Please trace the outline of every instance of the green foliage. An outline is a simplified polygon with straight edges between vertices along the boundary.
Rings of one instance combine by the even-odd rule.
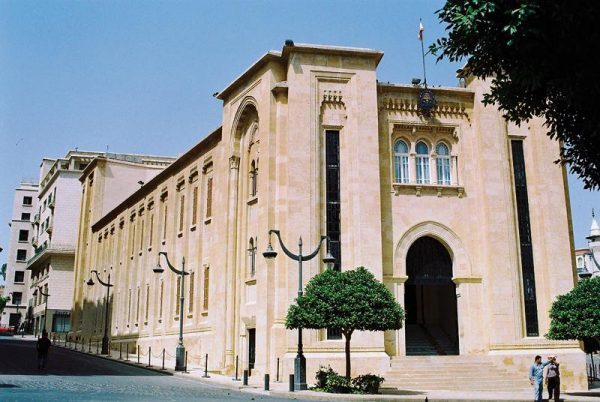
[[[5,262],[0,268],[0,277],[1,275],[4,281],[6,280],[7,265]]]
[[[371,374],[364,374],[352,379],[352,384],[355,390],[356,391],[363,394],[377,394],[381,385],[385,380],[384,378],[377,375]]]
[[[452,61],[466,60],[465,73],[482,78],[492,77],[491,92],[484,95],[484,103],[498,105],[508,119],[519,124],[537,116],[545,118],[549,136],[561,141],[560,163],[569,163],[571,171],[579,175],[584,181],[586,188],[600,188],[600,114],[595,110],[600,91],[597,74],[597,66],[592,60],[600,42],[598,23],[600,19],[600,4],[595,0],[568,1],[520,0],[448,0],[438,14],[440,20],[447,25],[447,36],[439,39],[429,48],[440,60],[446,58]]]
[[[304,295],[296,300],[296,304],[289,307],[285,324],[288,329],[297,328],[320,329],[324,328],[339,329],[345,334],[350,334],[355,330],[380,331],[401,329],[404,316],[404,312],[402,308],[395,300],[391,292],[368,271],[364,267],[360,267],[355,270],[340,272],[333,270],[327,270],[313,277],[307,284]]]
[[[326,366],[320,366],[318,371],[317,371],[315,376],[316,382],[316,388],[321,389],[325,389],[327,381],[327,379],[330,375],[337,374],[330,366],[324,367]]]
[[[597,276],[592,278],[583,280],[573,289],[567,294],[558,296],[554,302],[550,311],[550,316],[551,320],[549,333],[545,337],[556,340],[580,340],[586,343],[588,349],[597,349],[600,341],[600,277]]]
[[[6,305],[8,298],[9,297],[1,296],[0,297],[0,314],[2,313]]]
[[[327,376],[326,384],[323,390],[330,393],[340,393],[345,394],[352,393],[353,389],[351,383],[347,378],[336,373],[334,373]]]
[[[346,355],[346,380],[350,380],[351,365],[350,360],[350,341],[352,334],[355,330],[371,331],[380,331],[401,329],[404,316],[404,312],[391,293],[382,283],[376,280],[372,273],[363,267],[352,270],[341,272],[333,270],[327,270],[313,277],[307,284],[304,295],[298,298],[295,305],[290,306],[286,319],[286,328],[291,329],[299,328],[320,329],[327,328],[340,330],[346,339],[345,351]]]

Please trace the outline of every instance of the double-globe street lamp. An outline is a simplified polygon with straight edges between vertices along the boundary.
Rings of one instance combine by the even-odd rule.
[[[48,304],[48,298],[51,296],[48,294],[43,292],[42,287],[43,286],[36,286],[36,290],[33,292],[33,296],[37,296],[38,292],[43,296],[45,296],[45,303],[44,318],[44,322],[43,326],[42,333],[46,330],[47,310]]]
[[[171,271],[180,276],[180,289],[179,318],[179,337],[178,344],[176,348],[176,360],[175,371],[185,371],[185,348],[183,344],[183,325],[184,303],[185,298],[184,295],[184,281],[185,275],[189,275],[189,272],[185,272],[185,258],[182,256],[182,266],[181,270],[176,269],[170,262],[168,258],[167,252],[159,252],[159,260],[157,265],[152,271],[156,273],[163,273],[164,270],[160,264],[160,256],[164,255],[167,265]]]
[[[102,340],[102,345],[101,354],[105,355],[109,354],[108,322],[109,306],[109,301],[110,289],[113,285],[111,284],[110,271],[108,274],[108,278],[107,282],[102,281],[97,270],[93,270],[90,272],[95,274],[98,282],[103,286],[106,287],[105,306],[105,313],[104,334]],[[92,286],[95,284],[91,276],[90,279],[86,282],[88,286]]]
[[[329,250],[329,238],[326,236],[321,236],[319,243],[314,251],[307,255],[302,255],[302,248],[303,244],[301,236],[298,242],[298,255],[294,254],[286,248],[281,238],[279,230],[269,230],[269,242],[266,250],[262,255],[267,259],[272,259],[276,257],[277,253],[272,247],[270,239],[271,234],[275,234],[284,253],[293,260],[298,262],[298,272],[299,276],[298,285],[298,297],[303,296],[302,279],[302,262],[310,260],[317,256],[322,246],[323,241],[327,240],[327,251],[323,261],[328,266],[335,263],[335,259],[331,254]],[[306,375],[306,360],[303,354],[302,332],[302,328],[298,328],[298,338],[297,355],[294,362],[294,388],[296,391],[301,390],[307,390]]]

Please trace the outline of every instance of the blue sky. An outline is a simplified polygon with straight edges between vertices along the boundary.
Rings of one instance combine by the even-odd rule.
[[[417,36],[419,18],[423,19],[426,45],[444,32],[435,15],[443,1],[294,1],[282,0],[274,1],[12,1],[0,0],[0,222],[9,222],[14,189],[22,178],[38,177],[40,158],[62,156],[70,149],[139,153],[178,156],[221,123],[221,102],[210,96],[223,88],[268,49],[280,50],[286,38],[298,42],[367,47],[383,50],[385,55],[378,69],[378,80],[406,83],[422,75],[420,47]],[[592,206],[600,210],[600,193],[583,190],[581,182],[570,176],[570,185],[576,246],[585,246]],[[431,57],[428,61],[428,82],[434,85],[456,85],[455,72],[458,65],[445,62],[436,65]],[[0,246],[7,246],[10,229],[2,224],[0,228]],[[0,262],[6,261],[6,253],[1,253]]]

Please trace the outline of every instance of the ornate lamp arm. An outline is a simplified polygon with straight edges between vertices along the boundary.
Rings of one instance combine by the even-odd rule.
[[[110,273],[109,276],[109,282],[107,283],[103,282],[99,276],[99,274],[97,270],[92,270],[91,272],[95,273],[96,276],[99,283],[104,286],[107,287],[111,287],[115,285],[110,284]]]
[[[286,248],[281,238],[279,230],[269,230],[269,235],[270,235],[274,233],[277,237],[279,241],[281,247],[285,254],[292,259],[296,261],[300,261],[300,256],[298,256],[294,254]]]
[[[160,253],[159,251],[159,258],[160,260],[160,255],[164,255],[168,266],[171,271],[179,275],[189,275],[189,273],[182,270],[177,270],[170,262],[167,255],[167,252],[165,252],[161,251]],[[185,263],[185,259],[183,257],[183,263]]]
[[[319,243],[316,248],[311,254],[306,256],[302,256],[302,260],[305,261],[311,260],[313,258],[318,254],[322,246],[323,241],[325,240],[329,240],[328,236],[321,236]]]
[[[45,293],[42,291],[42,287],[40,286],[38,286],[38,289],[41,295],[48,297],[51,295]]]

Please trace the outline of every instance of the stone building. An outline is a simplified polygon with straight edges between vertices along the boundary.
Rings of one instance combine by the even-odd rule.
[[[168,158],[133,155],[110,154],[95,152],[71,150],[61,159],[44,158],[40,166],[40,184],[36,195],[38,207],[33,222],[33,233],[32,244],[35,248],[34,253],[26,264],[31,277],[29,293],[32,307],[34,333],[39,334],[44,328],[50,333],[70,331],[70,317],[73,300],[73,271],[78,232],[81,200],[81,184],[79,180],[83,170],[94,160],[105,159],[114,160],[113,164],[125,166],[113,172],[121,186],[106,194],[115,204],[124,198],[123,193],[129,194],[139,187],[138,180],[147,180],[171,162],[172,158]],[[126,174],[133,170],[135,174]]]
[[[8,246],[4,251],[7,256],[7,264],[4,294],[10,297],[10,301],[6,305],[0,320],[0,325],[20,327],[23,329],[28,308],[29,275],[26,275],[26,267],[28,259],[33,255],[33,248],[30,242],[33,236],[32,223],[37,207],[37,199],[38,183],[33,180],[23,180],[15,191],[11,219],[9,223],[10,231],[10,238]]]
[[[575,250],[576,265],[579,278],[583,278],[600,275],[600,226],[597,221],[593,211],[592,213],[592,222],[590,228],[590,232],[588,238],[588,247]]]
[[[84,287],[92,268],[111,274],[114,285],[111,300],[110,333],[113,344],[126,343],[174,353],[179,327],[179,289],[177,277],[169,271],[153,274],[161,250],[177,268],[186,268],[184,336],[191,366],[208,352],[210,369],[231,374],[237,355],[243,368],[251,368],[253,374],[274,373],[281,358],[283,379],[291,372],[296,349],[296,332],[284,329],[286,310],[297,294],[297,265],[281,253],[273,262],[263,258],[271,229],[280,229],[283,241],[291,248],[301,235],[306,249],[316,245],[321,235],[329,235],[337,270],[365,266],[390,289],[408,313],[404,330],[381,333],[356,333],[352,340],[353,375],[369,372],[383,374],[391,385],[420,369],[455,364],[471,363],[476,378],[496,368],[526,388],[526,371],[535,354],[553,353],[561,356],[564,386],[573,389],[586,387],[585,358],[577,343],[548,341],[543,337],[549,326],[548,311],[555,295],[570,291],[575,281],[565,171],[554,164],[560,147],[546,136],[540,119],[518,127],[506,122],[496,108],[481,104],[487,83],[467,78],[463,87],[424,87],[377,82],[376,69],[384,53],[375,50],[286,43],[281,52],[268,52],[216,96],[223,102],[223,124],[111,210],[97,207],[110,196],[101,187],[107,176],[98,163],[85,168],[76,267],[73,333],[86,338],[100,333],[105,290]],[[323,363],[342,368],[344,344],[339,332],[305,330],[304,341],[309,376]],[[304,283],[324,268],[319,258],[305,263]],[[412,386],[456,387],[430,375]]]

